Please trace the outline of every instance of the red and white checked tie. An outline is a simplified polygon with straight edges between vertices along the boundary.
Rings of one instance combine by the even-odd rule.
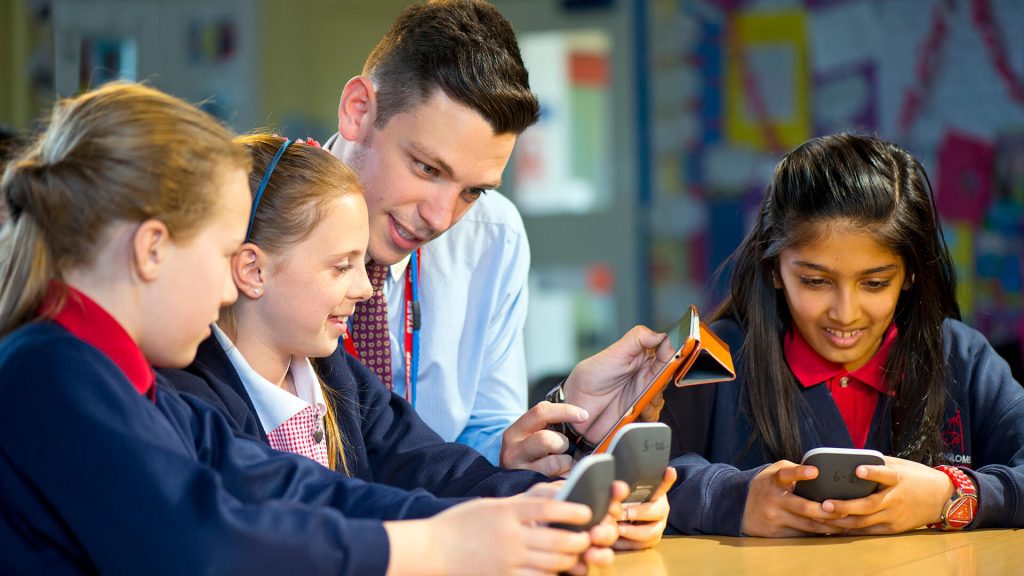
[[[312,406],[307,406],[267,434],[271,447],[279,451],[294,453],[307,457],[327,467],[329,464],[327,448],[323,430],[322,416],[317,409]]]
[[[391,390],[393,386],[392,379],[390,342],[387,307],[387,301],[382,289],[390,267],[371,262],[367,263],[367,273],[374,292],[370,298],[357,304],[352,319],[351,335],[360,361],[374,371],[387,388]]]

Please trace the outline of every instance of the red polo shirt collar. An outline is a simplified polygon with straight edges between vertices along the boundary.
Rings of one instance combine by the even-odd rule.
[[[150,399],[155,400],[155,373],[139,347],[114,317],[86,295],[70,286],[53,284],[40,310],[43,316],[47,316],[77,337],[95,347],[112,360],[126,376],[136,390]],[[66,291],[66,295],[59,309],[54,312],[54,307],[58,305],[62,286]]]
[[[881,394],[890,394],[884,371],[887,358],[897,334],[896,326],[892,323],[886,331],[879,349],[864,366],[852,372],[847,372],[842,365],[833,363],[819,356],[796,329],[787,334],[784,344],[785,356],[791,370],[802,386],[809,387],[825,383],[842,418],[854,447],[862,448],[866,445],[874,415]]]
[[[885,377],[885,364],[897,334],[896,324],[892,323],[883,335],[882,343],[879,349],[865,365],[850,373],[840,364],[834,363],[820,356],[806,341],[799,330],[791,330],[786,335],[784,343],[784,354],[791,370],[802,386],[808,387],[828,381],[837,377],[850,376],[884,394],[892,394]]]

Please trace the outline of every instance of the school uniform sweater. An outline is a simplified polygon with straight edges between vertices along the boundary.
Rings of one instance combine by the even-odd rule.
[[[948,463],[967,468],[978,489],[980,509],[970,528],[1024,526],[1024,389],[1013,379],[1008,366],[981,334],[956,320],[946,320],[942,329],[949,373],[943,433],[946,444],[944,458]],[[673,429],[671,465],[677,468],[680,478],[668,495],[671,506],[667,533],[739,535],[748,490],[753,477],[775,459],[769,457],[760,441],[747,448],[754,428],[745,404],[742,377],[734,381],[705,386],[667,389],[661,419]],[[795,385],[803,451],[818,447],[854,447],[845,423],[825,383],[808,387]],[[880,395],[864,448],[890,453],[892,397]],[[736,321],[726,319],[714,323],[711,328],[730,345],[739,374],[745,361],[742,351],[744,335]]]
[[[20,328],[0,341],[0,528],[0,574],[384,574],[390,548],[382,520],[428,517],[454,504],[420,491],[413,493],[343,477],[306,458],[274,451],[261,443],[237,437],[221,413],[197,399],[185,397],[158,383],[154,402],[137,391],[110,358],[54,322],[40,321]]]
[[[407,489],[422,488],[442,497],[503,496],[521,493],[534,484],[550,480],[541,474],[523,470],[506,470],[495,466],[475,450],[462,444],[446,442],[424,422],[405,399],[387,390],[373,372],[340,348],[331,356],[315,362],[318,373],[332,393],[328,394],[343,434],[347,466],[352,477]],[[248,393],[220,344],[212,336],[201,344],[195,360],[186,370],[161,370],[167,381],[181,392],[197,396],[222,410],[236,431],[267,442],[267,438]]]

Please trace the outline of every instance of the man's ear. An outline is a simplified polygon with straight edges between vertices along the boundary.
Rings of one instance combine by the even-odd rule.
[[[171,242],[167,226],[161,220],[149,219],[139,225],[132,237],[132,245],[133,251],[132,260],[135,271],[139,278],[145,282],[152,282],[159,278],[161,265],[164,261],[171,246]]]
[[[266,255],[257,245],[250,243],[244,243],[232,257],[231,264],[232,278],[240,293],[251,299],[257,299],[262,296],[266,279],[263,270],[267,263]]]
[[[356,76],[347,83],[341,95],[338,112],[338,130],[340,137],[352,142],[365,142],[372,132],[376,114],[376,91],[370,79],[364,76]]]

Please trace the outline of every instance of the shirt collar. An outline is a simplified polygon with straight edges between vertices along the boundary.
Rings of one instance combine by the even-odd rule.
[[[334,152],[334,147],[339,139],[340,135],[338,132],[336,132],[326,140],[322,147],[324,149],[332,153]]]
[[[391,280],[396,282],[400,279],[407,268],[411,260],[411,254],[407,254],[403,259],[392,265],[389,268]]]
[[[40,309],[41,315],[48,316],[75,336],[98,349],[115,363],[137,391],[151,399],[155,398],[155,373],[137,344],[114,317],[88,296],[69,285],[53,283]],[[63,291],[65,295],[63,302],[59,301]]]
[[[312,365],[307,358],[292,358],[289,367],[298,396],[292,394],[269,381],[254,370],[230,339],[215,323],[212,327],[212,332],[231,362],[248,393],[265,432],[270,432],[308,406],[315,406],[320,415],[326,414],[326,405],[320,384]]]
[[[883,393],[891,393],[885,377],[885,365],[898,331],[896,326],[893,322],[885,331],[880,348],[865,365],[852,372],[847,372],[843,366],[821,357],[806,341],[799,330],[791,330],[786,334],[784,342],[784,354],[791,371],[803,387],[813,386],[840,376],[849,375]]]

